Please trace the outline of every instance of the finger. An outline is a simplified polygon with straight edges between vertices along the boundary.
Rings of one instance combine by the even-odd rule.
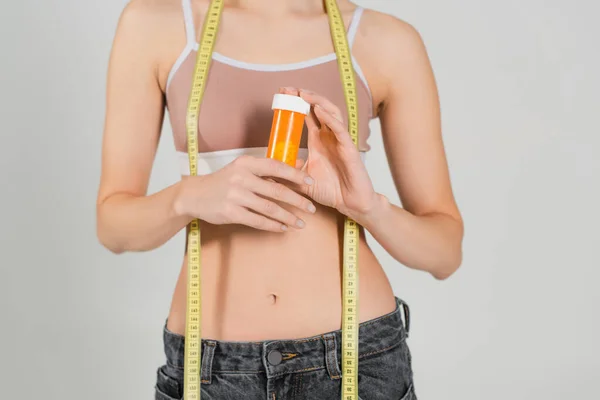
[[[292,226],[298,228],[304,228],[305,224],[304,221],[274,202],[259,196],[253,193],[249,192],[240,202],[241,205],[256,213],[260,214],[272,220],[278,221],[287,226]]]
[[[309,197],[311,197],[311,186],[304,184],[305,185],[294,184],[296,183],[291,183],[287,185],[286,185],[289,189],[297,193],[300,193]],[[313,213],[317,210],[308,210]]]
[[[309,112],[305,118],[305,121],[307,128],[309,142],[311,139],[311,135],[320,130],[320,124],[317,118],[314,113],[314,109],[312,106]]]
[[[288,181],[300,184],[312,184],[313,180],[305,171],[295,168],[280,161],[269,158],[242,157],[237,158],[235,162],[246,168],[255,175],[262,177],[270,177],[284,179]]]
[[[349,133],[343,123],[341,122],[331,114],[321,107],[316,105],[315,110],[315,114],[321,123],[323,125],[327,125],[334,134],[336,138],[339,142],[345,146],[355,146],[351,138]]]
[[[305,160],[299,159],[297,159],[295,164],[295,168],[300,169],[302,169],[305,163]]]
[[[284,94],[286,94],[298,96],[299,94],[299,89],[292,87],[280,87],[279,89],[279,93]]]
[[[248,189],[264,197],[286,203],[302,210],[303,211],[312,213],[316,211],[314,204],[310,200],[299,194],[286,185],[276,182],[272,182],[258,178],[248,183]],[[284,222],[289,223],[289,221],[281,221]]]
[[[343,119],[342,114],[339,108],[327,98],[323,96],[308,90],[300,89],[300,97],[312,105],[321,107],[331,114],[343,124]]]
[[[273,232],[284,232],[288,230],[288,226],[278,221],[273,220],[268,218],[263,215],[256,214],[243,207],[239,207],[232,215],[232,222],[244,225],[257,229]]]

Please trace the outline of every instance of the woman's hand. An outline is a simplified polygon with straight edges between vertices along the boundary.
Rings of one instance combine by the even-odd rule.
[[[282,88],[279,92],[300,96],[313,106],[312,111],[306,118],[306,123],[308,131],[308,157],[301,170],[307,172],[315,181],[313,185],[301,187],[301,191],[319,203],[336,209],[341,213],[354,219],[359,216],[368,213],[377,201],[377,196],[360,154],[343,122],[342,115],[338,107],[322,96],[306,90],[289,88]]]
[[[287,181],[293,184],[310,187],[313,182],[308,173],[272,159],[241,156],[223,168],[209,175],[184,177],[181,190],[177,198],[175,209],[178,214],[200,219],[213,224],[241,224],[266,231],[279,232],[285,231],[290,226],[300,228],[304,227],[304,221],[272,200],[289,204],[305,212],[315,212],[315,207],[311,201],[283,184],[275,182],[267,178],[275,178]]]

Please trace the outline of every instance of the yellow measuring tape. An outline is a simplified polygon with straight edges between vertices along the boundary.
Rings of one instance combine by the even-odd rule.
[[[202,313],[201,290],[201,244],[199,221],[195,218],[189,225],[187,256],[188,255],[187,307],[186,316],[184,367],[184,400],[200,400],[201,386],[200,378],[201,366],[201,319]],[[206,16],[195,66],[191,91],[189,98],[186,119],[187,143],[191,177],[197,175],[198,134],[199,112],[204,92],[206,79],[209,69],[216,38],[217,31],[223,6],[223,0],[212,0]]]
[[[344,229],[343,258],[342,331],[342,400],[358,400],[358,336],[359,332],[358,299],[358,226],[356,222],[346,216]],[[348,129],[354,144],[358,147],[358,107],[356,85],[351,55],[347,39],[345,26],[338,7],[336,0],[326,0],[325,3],[334,45],[347,106],[348,118]]]
[[[358,226],[355,221],[346,218],[344,230],[343,275],[342,350],[342,400],[358,400]],[[201,288],[201,254],[199,221],[195,218],[189,225],[187,254],[188,258],[187,308],[186,317],[184,380],[184,400],[200,400],[201,386],[201,319],[202,315]],[[205,18],[195,66],[187,110],[186,123],[190,176],[197,176],[198,132],[199,113],[221,16],[225,0],[212,0]],[[347,105],[349,121],[349,131],[355,146],[358,142],[358,112],[356,88],[353,67],[344,24],[336,0],[326,0],[325,3]]]

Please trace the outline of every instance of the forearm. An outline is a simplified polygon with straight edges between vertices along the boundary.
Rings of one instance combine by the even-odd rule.
[[[118,193],[107,198],[98,205],[97,212],[97,234],[100,241],[105,247],[116,253],[120,253],[128,251],[147,251],[157,248],[166,242],[187,225],[191,221],[190,217],[177,212],[175,207],[181,183],[180,182],[150,196],[135,196],[130,194]]]
[[[408,267],[428,272],[438,279],[445,279],[458,269],[462,261],[462,245],[463,227],[461,222],[448,215],[440,213],[434,213],[418,216],[390,203],[385,196],[378,195],[378,200],[370,211],[362,215],[352,216],[357,222],[370,232],[375,239],[398,261]]]

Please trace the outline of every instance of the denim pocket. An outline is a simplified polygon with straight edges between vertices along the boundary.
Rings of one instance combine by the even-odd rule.
[[[360,399],[365,400],[416,400],[413,387],[410,353],[406,341],[403,339],[392,347],[379,352],[365,355],[359,359],[359,371],[358,384]]]
[[[182,400],[182,386],[178,380],[172,377],[167,374],[167,365],[160,367],[157,371],[157,379],[155,389],[155,400]]]

